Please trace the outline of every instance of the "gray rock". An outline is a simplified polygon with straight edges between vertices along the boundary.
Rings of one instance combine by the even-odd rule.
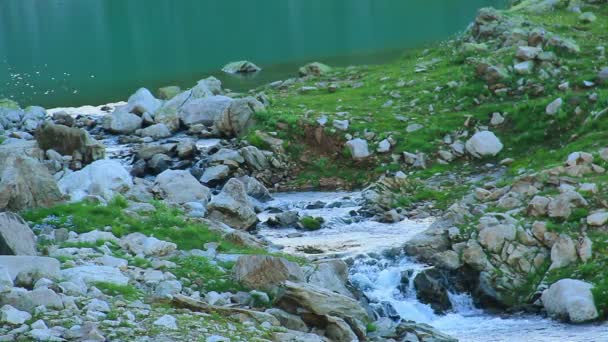
[[[257,223],[257,218],[253,206],[249,200],[243,183],[232,177],[224,186],[220,194],[213,197],[208,206],[209,218],[225,223],[234,228],[247,230]]]
[[[563,100],[561,98],[557,98],[557,99],[548,104],[546,108],[546,114],[549,115],[556,115],[559,111],[563,104]]]
[[[603,67],[598,74],[598,79],[601,83],[608,82],[608,67]]]
[[[161,153],[154,155],[147,163],[148,168],[152,174],[159,174],[166,170],[170,168],[172,161],[171,157]]]
[[[367,141],[359,138],[351,140],[346,143],[346,147],[348,148],[353,159],[356,160],[364,159],[370,156],[370,154]]]
[[[118,194],[127,192],[133,186],[133,182],[130,174],[118,161],[105,159],[96,161],[79,171],[71,173],[61,179],[58,183],[61,192],[69,197],[71,201],[79,201],[90,195],[99,196],[109,201]]]
[[[162,104],[162,101],[155,98],[149,90],[145,88],[139,88],[134,94],[129,97],[127,105],[121,109],[127,112],[136,114],[141,115],[145,113],[155,113],[159,109]]]
[[[0,212],[0,255],[36,255],[36,238],[33,232],[28,225],[19,215],[9,212]]]
[[[598,313],[594,301],[593,295],[591,291],[592,285],[579,280],[567,279],[561,279],[543,292],[541,299],[546,311],[550,316],[576,323],[581,323],[594,320],[598,317]]]
[[[241,149],[240,152],[246,164],[253,170],[258,171],[262,171],[268,169],[270,166],[267,157],[257,148],[253,146],[246,146]]]
[[[244,184],[247,195],[262,202],[267,201],[272,199],[269,190],[260,182],[256,179],[252,177],[248,176],[244,176],[237,178]]]
[[[472,155],[477,158],[481,158],[489,156],[495,156],[503,149],[503,145],[499,139],[492,132],[488,131],[481,131],[474,134],[472,138],[467,141],[465,146],[467,151]]]
[[[324,64],[318,62],[314,62],[312,63],[306,64],[306,65],[300,68],[299,69],[299,74],[301,77],[308,76],[321,76],[331,72],[332,68]]]
[[[123,275],[121,271],[117,268],[108,266],[77,266],[72,268],[61,270],[61,276],[68,281],[75,282],[83,282],[87,284],[93,284],[97,282],[102,282],[120,285],[127,285],[129,281],[129,278]]]
[[[220,182],[224,180],[229,177],[230,173],[230,168],[225,165],[217,165],[206,168],[203,174],[200,179],[201,182],[205,184],[212,184],[216,182]]]
[[[157,140],[171,136],[171,131],[167,127],[166,125],[162,123],[158,123],[147,127],[139,131],[139,135],[143,137],[149,137],[155,140]]]
[[[155,296],[161,298],[169,298],[176,294],[180,293],[182,290],[182,285],[179,281],[175,280],[166,280],[168,281],[163,281],[159,283],[156,287],[155,292]]]
[[[308,328],[302,319],[298,316],[277,308],[272,308],[265,311],[273,316],[278,319],[282,326],[290,330],[292,330],[304,332],[308,332]]]
[[[6,323],[12,325],[20,325],[31,319],[33,317],[27,312],[21,311],[9,305],[4,305],[0,310],[0,323]]]
[[[83,164],[88,164],[96,160],[105,158],[105,146],[90,136],[88,132],[83,129],[70,127],[48,123],[43,126],[36,134],[36,139],[41,149],[46,150],[53,150],[63,155],[72,156],[77,151],[82,158]]]
[[[129,134],[134,132],[141,127],[143,120],[137,115],[128,112],[121,109],[118,109],[111,114],[111,115],[104,117],[103,125],[104,129],[112,133],[117,134]]]
[[[23,155],[18,156],[12,155],[4,155],[0,148],[0,210],[4,209],[18,212],[22,210],[41,207],[49,207],[60,202],[63,198],[55,180],[46,167],[37,160]],[[18,153],[23,152],[15,149],[13,152]],[[14,144],[2,145],[10,147]]]
[[[44,278],[57,279],[60,273],[60,264],[58,260],[54,258],[31,256],[10,256],[0,255],[0,269],[3,269],[7,272],[10,279],[15,280],[19,274],[28,274],[36,279]]]
[[[347,289],[346,284],[348,280],[348,266],[342,259],[331,259],[318,262],[315,265],[315,270],[308,277],[308,282],[310,283],[349,297],[353,297],[353,294]]]
[[[298,265],[283,258],[263,255],[244,255],[239,257],[233,269],[235,279],[250,288],[264,290],[272,289],[277,286],[288,280],[296,281],[300,281],[304,280],[304,275],[301,269]]]
[[[211,193],[209,189],[198,182],[188,171],[172,170],[167,170],[157,176],[155,182],[155,186],[158,190],[159,195],[164,199],[171,202],[181,204],[191,202],[200,202],[206,205],[211,197]]]
[[[224,96],[213,96],[202,98],[189,101],[180,108],[179,113],[179,117],[183,124],[187,126],[191,126],[197,124],[203,124],[208,126],[212,125],[219,116],[230,107],[232,100],[231,98]]]
[[[221,134],[227,137],[239,137],[245,134],[249,128],[253,123],[253,117],[255,113],[264,110],[265,106],[253,97],[246,97],[248,98],[236,99],[230,103],[230,106],[219,115],[214,122],[215,126]]]
[[[60,310],[64,308],[62,298],[52,290],[43,287],[29,291],[19,288],[15,288],[10,292],[0,296],[0,305],[10,305],[17,309],[31,313],[33,313],[36,307],[40,306],[44,306],[50,309]]]
[[[333,127],[339,130],[344,131],[348,130],[349,126],[349,121],[347,120],[333,120]]]
[[[154,321],[153,324],[156,326],[171,330],[176,330],[178,329],[177,322],[176,318],[170,315],[163,315],[163,316]]]
[[[222,69],[222,71],[231,74],[245,74],[258,72],[262,70],[262,69],[253,63],[249,61],[238,61],[236,62],[232,62],[225,65]]]
[[[578,260],[576,248],[574,241],[567,235],[561,234],[558,238],[553,245],[551,249],[551,265],[549,269],[551,270],[564,267],[577,262]]]

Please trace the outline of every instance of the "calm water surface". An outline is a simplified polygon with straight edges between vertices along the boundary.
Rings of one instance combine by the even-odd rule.
[[[478,9],[485,6],[501,6],[504,0],[177,0],[0,0],[0,96],[13,98],[24,104],[40,104],[46,107],[105,103],[124,99],[141,85],[152,88],[170,84],[192,86],[194,81],[210,74],[219,76],[228,88],[243,90],[268,82],[293,76],[299,64],[313,60],[319,60],[335,65],[368,64],[385,62],[396,57],[405,49],[446,38],[466,28]],[[255,77],[241,78],[222,74],[218,71],[228,61],[250,59],[265,69]]]

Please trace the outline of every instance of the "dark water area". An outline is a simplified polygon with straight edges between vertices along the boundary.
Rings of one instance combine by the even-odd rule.
[[[227,88],[242,91],[269,82],[294,76],[299,65],[316,60],[337,66],[383,63],[397,58],[404,50],[447,38],[465,29],[479,8],[488,6],[501,7],[505,0],[166,0],[0,0],[0,98],[9,97],[24,105],[35,104],[47,107],[99,104],[123,100],[138,88],[144,86],[152,90],[165,85],[192,86],[196,80],[212,75],[219,77]],[[262,72],[253,77],[242,78],[224,74],[220,70],[227,62],[244,59],[251,60],[263,68]]]

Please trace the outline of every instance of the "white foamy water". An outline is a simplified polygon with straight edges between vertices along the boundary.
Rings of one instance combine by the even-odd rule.
[[[359,204],[361,200],[359,193],[349,193],[341,192],[335,193],[302,192],[298,193],[286,193],[273,195],[274,200],[265,204],[269,207],[274,207],[283,210],[295,210],[302,216],[322,217],[325,221],[322,229],[315,231],[301,231],[294,228],[286,228],[280,229],[270,228],[262,229],[260,234],[274,243],[283,246],[285,252],[295,254],[302,254],[301,247],[313,247],[325,252],[317,255],[332,255],[347,256],[375,252],[379,253],[388,249],[402,246],[404,242],[425,229],[431,221],[414,221],[406,220],[393,224],[386,224],[369,220],[365,220],[350,214],[361,208]],[[327,205],[316,209],[306,209],[306,206],[320,200]],[[262,222],[275,215],[264,212],[258,216]]]
[[[274,195],[275,199],[265,205],[283,210],[296,210],[302,215],[321,216],[327,221],[322,229],[314,232],[302,232],[292,228],[286,229],[262,228],[260,233],[273,243],[285,246],[285,252],[300,254],[298,247],[312,246],[323,250],[326,255],[358,256],[350,270],[350,281],[364,293],[373,308],[382,315],[396,319],[400,318],[428,324],[465,342],[608,342],[608,324],[568,325],[535,315],[493,315],[475,307],[469,294],[449,294],[453,310],[445,315],[436,315],[431,307],[418,301],[413,283],[414,275],[428,267],[403,256],[392,259],[377,259],[383,250],[401,246],[413,236],[427,228],[432,221],[406,221],[394,224],[384,224],[351,216],[351,211],[360,209],[360,193],[332,193],[304,192]],[[317,201],[322,201],[326,205],[318,209],[306,209],[306,206]],[[262,221],[273,215],[266,212],[259,215]]]

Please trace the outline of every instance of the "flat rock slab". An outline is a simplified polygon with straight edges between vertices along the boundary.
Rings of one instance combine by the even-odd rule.
[[[0,254],[5,255],[36,255],[36,239],[34,234],[28,225],[19,215],[9,212],[2,212],[0,215]]]
[[[45,278],[54,279],[58,278],[60,273],[60,262],[56,259],[47,257],[27,256],[0,256],[0,268],[5,268],[12,279],[14,281],[18,274],[22,272],[35,272],[39,275]]]
[[[127,285],[129,280],[118,268],[107,266],[81,266],[67,269],[61,271],[61,276],[69,281],[83,281],[87,284],[91,284],[99,282],[108,283],[119,285]]]

